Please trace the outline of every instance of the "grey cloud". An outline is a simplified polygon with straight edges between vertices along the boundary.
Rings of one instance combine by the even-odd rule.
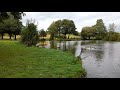
[[[38,27],[38,29],[44,28],[42,29],[47,29],[52,22],[60,19],[69,19],[74,21],[78,31],[81,31],[82,27],[87,26],[93,25],[95,24],[97,19],[103,19],[104,22],[107,27],[109,26],[109,24],[114,22],[119,28],[120,22],[120,12],[26,12],[25,11],[26,15],[27,16],[23,17],[22,21],[25,25],[27,19],[32,19],[30,18],[34,19],[39,22]]]

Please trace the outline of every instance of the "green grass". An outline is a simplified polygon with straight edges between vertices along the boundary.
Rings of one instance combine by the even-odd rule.
[[[33,47],[27,47],[17,41],[1,40],[0,41],[0,78],[78,78],[83,77],[86,75],[85,71],[82,67],[82,63],[76,58],[71,54],[69,53],[63,52],[58,50],[50,49],[41,48]]]

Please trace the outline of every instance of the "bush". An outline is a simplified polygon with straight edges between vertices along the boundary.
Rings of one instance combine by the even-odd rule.
[[[115,32],[111,32],[107,33],[107,34],[105,38],[105,40],[110,41],[117,41],[119,38],[119,33]]]
[[[26,28],[25,26],[21,33],[21,42],[27,45],[27,46],[31,46],[34,45],[34,46],[38,43],[39,39],[37,30],[37,26],[33,23],[28,21],[28,22],[26,26]]]

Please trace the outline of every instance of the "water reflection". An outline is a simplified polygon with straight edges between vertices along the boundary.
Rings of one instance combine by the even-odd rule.
[[[78,45],[78,42],[76,41],[70,42],[72,41],[41,41],[40,44],[41,47],[51,48],[55,49],[59,49],[63,51],[71,51],[74,55],[76,50],[76,45]],[[46,44],[46,42],[47,42],[47,43]]]
[[[41,42],[41,46],[46,48],[50,48],[59,49],[64,51],[68,51],[72,52],[75,56],[79,56],[81,52],[81,47],[85,47],[87,49],[83,51],[81,55],[82,60],[83,64],[83,67],[86,69],[87,73],[87,77],[89,78],[93,77],[91,78],[103,78],[107,77],[111,78],[115,77],[113,78],[120,78],[120,50],[119,45],[120,47],[120,42],[109,42],[90,40],[92,41],[87,40],[85,41],[49,41]]]
[[[57,49],[57,43],[54,41],[50,41],[50,48]]]

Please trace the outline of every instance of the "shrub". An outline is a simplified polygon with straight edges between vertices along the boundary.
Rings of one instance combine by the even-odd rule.
[[[37,30],[37,26],[33,23],[29,21],[28,21],[27,25],[24,27],[21,33],[21,42],[28,46],[36,45],[38,43],[39,39]]]

